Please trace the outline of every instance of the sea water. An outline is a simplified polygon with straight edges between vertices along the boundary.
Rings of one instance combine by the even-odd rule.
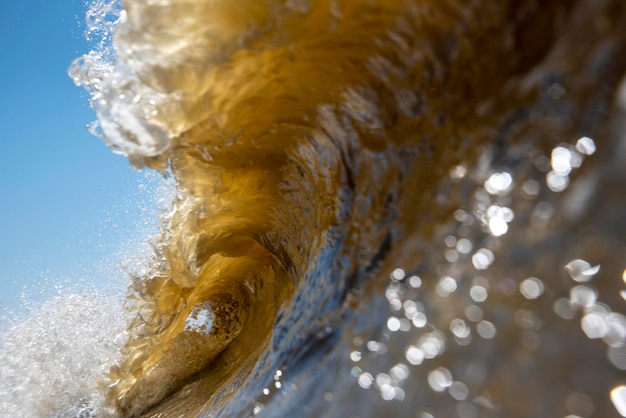
[[[98,48],[76,61],[70,75],[90,91],[99,122],[91,129],[137,167],[146,166],[171,173],[177,183],[150,255],[129,273],[132,289],[123,302],[111,296],[66,295],[48,302],[2,336],[2,397],[7,416],[308,416],[409,417],[626,416],[626,286],[624,200],[625,163],[623,57],[626,10],[616,1],[527,2],[325,1],[160,1],[95,2],[87,15],[91,34],[100,40]]]

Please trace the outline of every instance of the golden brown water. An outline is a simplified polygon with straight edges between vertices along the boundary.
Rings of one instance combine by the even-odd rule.
[[[432,255],[429,244],[446,225],[464,195],[462,189],[449,189],[449,172],[460,165],[473,166],[487,147],[503,149],[530,144],[547,152],[555,145],[553,137],[602,134],[618,84],[625,70],[626,6],[619,1],[390,1],[386,0],[250,1],[203,1],[123,2],[124,12],[116,33],[117,55],[133,76],[125,94],[133,97],[132,119],[112,100],[93,99],[97,112],[111,119],[102,131],[137,164],[162,169],[168,166],[177,182],[178,194],[158,245],[150,274],[135,278],[128,308],[137,312],[121,362],[111,370],[110,400],[122,415],[147,414],[167,396],[180,391],[154,411],[155,416],[192,416],[220,409],[245,381],[269,350],[280,351],[298,334],[305,337],[349,307],[356,312],[373,296],[385,291],[388,274],[396,265],[412,272]],[[545,90],[556,79],[568,87],[564,109],[546,101]],[[507,416],[527,416],[524,404],[515,406]],[[496,399],[515,399],[515,393],[498,393]],[[143,132],[157,144],[148,150]],[[489,303],[496,307],[507,302],[492,298]],[[493,386],[504,369],[493,371]]]

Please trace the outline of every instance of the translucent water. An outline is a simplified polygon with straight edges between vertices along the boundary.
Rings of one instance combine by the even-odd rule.
[[[132,164],[170,171],[177,185],[170,207],[164,213],[162,230],[144,264],[131,270],[131,290],[123,306],[129,317],[119,338],[118,307],[87,313],[85,305],[101,306],[92,297],[68,296],[45,306],[29,320],[6,334],[6,353],[32,346],[32,355],[15,354],[6,376],[15,376],[18,363],[34,367],[26,381],[80,378],[59,393],[53,384],[10,383],[7,388],[29,387],[22,395],[48,404],[33,403],[31,415],[216,416],[500,417],[623,416],[626,329],[623,250],[626,243],[623,195],[626,154],[623,132],[626,8],[620,1],[501,2],[413,1],[159,1],[95,2],[88,15],[92,36],[100,36],[100,47],[74,62],[69,75],[90,91],[99,122],[92,128],[116,151],[128,156]],[[44,330],[65,329],[39,338],[47,348],[61,346],[94,317],[93,332],[66,357],[50,375],[40,371],[53,357],[23,341]],[[66,318],[64,300],[76,302],[78,317]],[[41,314],[59,325],[47,325]]]

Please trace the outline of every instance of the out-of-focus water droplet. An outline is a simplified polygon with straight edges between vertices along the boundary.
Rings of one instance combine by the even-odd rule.
[[[465,321],[458,318],[454,318],[450,323],[450,330],[456,337],[463,338],[467,337],[471,332]]]
[[[494,324],[488,321],[484,320],[481,320],[477,325],[477,331],[480,336],[485,339],[491,339],[495,337],[497,330]]]
[[[600,269],[600,264],[592,267],[587,261],[580,259],[575,259],[568,263],[565,267],[569,274],[572,279],[577,282],[588,282],[598,273]]]
[[[596,150],[596,146],[594,140],[588,137],[582,137],[577,141],[576,145],[576,149],[582,153],[586,155],[590,155],[594,154]]]
[[[490,233],[494,236],[498,237],[504,235],[508,230],[508,226],[507,222],[503,219],[499,217],[494,217],[489,220],[488,226]]]
[[[571,304],[584,308],[589,307],[594,305],[597,299],[597,293],[595,289],[588,286],[582,285],[578,285],[570,290],[570,300]]]
[[[614,366],[621,370],[626,370],[626,344],[618,347],[608,347],[607,352],[607,356],[611,362]]]
[[[595,339],[604,337],[607,333],[609,329],[607,322],[604,316],[600,314],[592,312],[583,316],[581,320],[581,327],[584,332],[589,339]]]
[[[495,172],[485,181],[484,186],[485,190],[493,195],[505,195],[509,193],[512,187],[513,183],[513,179],[510,173],[506,172]]]
[[[409,377],[409,373],[410,373],[409,369],[405,364],[399,363],[392,367],[390,371],[390,375],[397,381],[401,381],[405,380]]]
[[[352,351],[350,355],[350,357],[353,362],[357,362],[361,360],[362,356],[361,352],[357,351]]]
[[[623,417],[626,417],[626,385],[621,385],[613,388],[610,394],[611,400],[619,414]]]
[[[478,303],[481,303],[487,300],[488,294],[487,289],[483,287],[478,285],[474,285],[470,290],[470,296],[472,300]]]
[[[387,321],[387,328],[392,332],[394,332],[400,330],[400,321],[398,318],[391,316],[393,317],[389,317]]]
[[[558,175],[564,177],[569,175],[572,169],[572,152],[568,149],[564,147],[560,146],[552,149],[551,159],[551,163],[552,171]]]
[[[565,190],[569,185],[569,177],[567,176],[561,175],[551,170],[546,176],[547,186],[554,192],[561,192]]]
[[[575,392],[568,395],[565,402],[567,410],[572,414],[576,414],[583,417],[588,417],[593,415],[595,408],[592,400],[588,395],[579,392]]]
[[[530,299],[535,299],[539,297],[544,293],[545,287],[542,281],[535,277],[531,277],[524,280],[520,285],[520,291],[525,298]]]
[[[528,197],[533,197],[537,195],[539,193],[540,189],[540,185],[537,181],[533,179],[529,179],[523,183],[522,190],[523,193]]]
[[[429,373],[428,378],[428,382],[430,386],[433,390],[437,392],[441,392],[452,385],[452,375],[449,370],[443,367],[439,367]]]
[[[367,372],[360,374],[357,380],[359,386],[365,389],[368,389],[373,384],[374,380],[373,376],[370,373]]]
[[[414,346],[409,346],[405,352],[405,356],[408,362],[413,365],[420,365],[423,361],[425,357],[423,351],[418,348]]]
[[[572,319],[575,317],[576,313],[572,306],[572,302],[568,299],[564,298],[560,298],[554,302],[553,307],[555,313],[564,319]]]
[[[484,270],[488,268],[492,264],[494,260],[494,255],[491,250],[484,248],[480,248],[472,257],[472,263],[477,270]]]
[[[417,288],[421,287],[422,283],[422,281],[420,277],[416,276],[410,276],[408,280],[409,286],[413,288]]]
[[[450,175],[453,179],[461,179],[465,177],[467,173],[467,168],[463,166],[459,165],[457,165],[451,170]]]
[[[392,280],[396,281],[400,281],[404,279],[405,277],[405,271],[401,268],[396,268],[391,274],[390,276]]]
[[[438,283],[436,287],[436,291],[439,296],[444,297],[448,296],[451,293],[455,292],[457,288],[457,283],[454,278],[447,276],[443,276],[445,277],[440,278]]]
[[[456,248],[459,253],[465,254],[470,253],[473,247],[472,243],[468,239],[462,238],[464,239],[460,239],[457,243]]]
[[[482,320],[483,318],[483,312],[481,308],[475,305],[470,305],[465,308],[465,314],[468,319],[473,322],[478,322]]]
[[[455,400],[460,401],[466,400],[470,392],[466,384],[460,381],[456,381],[448,388],[448,392]]]

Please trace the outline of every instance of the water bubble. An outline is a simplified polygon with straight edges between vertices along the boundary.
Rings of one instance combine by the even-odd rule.
[[[360,361],[362,357],[362,353],[358,351],[353,351],[350,353],[350,357],[353,362],[356,362]]]

